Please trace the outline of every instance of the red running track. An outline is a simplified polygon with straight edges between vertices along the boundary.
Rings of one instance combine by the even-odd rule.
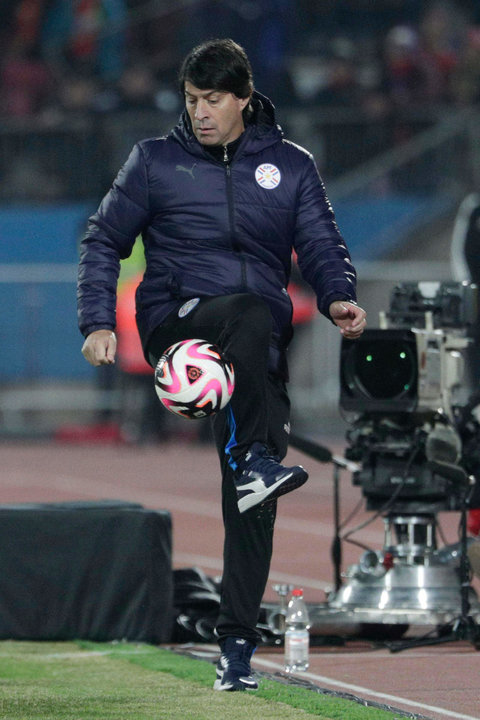
[[[140,446],[118,444],[4,443],[0,447],[1,467],[0,504],[23,502],[54,502],[77,500],[117,499],[142,503],[146,507],[170,510],[173,521],[174,567],[201,567],[208,575],[220,575],[223,531],[220,510],[219,472],[214,447],[189,443],[174,443]],[[310,670],[304,677],[321,686],[349,693],[434,720],[480,718],[480,654],[466,641],[393,653],[365,641],[349,640],[345,645],[312,648]],[[277,599],[271,584],[278,582],[302,584],[308,602],[323,602],[333,577],[330,550],[332,535],[332,466],[318,463],[291,449],[287,460],[304,464],[311,474],[308,483],[295,492],[280,499],[271,574],[265,600]],[[342,472],[340,481],[342,517],[347,517],[360,498],[359,489],[353,486],[348,473]],[[256,653],[254,664],[260,670],[274,672],[282,669],[282,655],[273,648],[262,648]],[[354,536],[376,550],[383,545],[383,527],[380,519]],[[438,518],[447,542],[457,541],[458,513],[446,513]],[[361,548],[343,543],[343,569],[360,558]],[[370,517],[362,507],[350,526]],[[334,441],[329,448],[341,456],[343,448],[341,441]]]

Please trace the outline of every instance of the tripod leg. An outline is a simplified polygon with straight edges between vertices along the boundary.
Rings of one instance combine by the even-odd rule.
[[[480,650],[480,628],[470,614],[470,567],[468,557],[467,522],[467,494],[465,490],[461,505],[461,520],[460,524],[461,532],[460,589],[461,615],[455,620],[451,633],[438,637],[425,637],[403,642],[386,644],[392,653],[415,647],[430,646],[451,642],[465,640],[470,642],[476,650]]]
[[[456,639],[469,641],[474,646],[476,650],[480,650],[480,628],[472,617],[469,615],[463,618],[459,618],[454,625],[453,632],[456,638]]]
[[[339,482],[339,475],[338,468],[334,466],[333,486],[334,514],[334,537],[331,548],[331,553],[334,570],[334,582],[335,592],[338,592],[342,584],[341,575],[342,555],[342,551],[340,535],[340,505]]]
[[[460,640],[455,632],[452,632],[447,635],[439,637],[425,637],[403,641],[387,643],[386,644],[389,650],[393,653],[417,647],[432,646]]]

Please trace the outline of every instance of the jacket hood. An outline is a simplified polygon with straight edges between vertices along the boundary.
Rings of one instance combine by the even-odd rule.
[[[274,105],[269,98],[254,90],[250,101],[251,113],[246,122],[245,130],[243,134],[248,142],[241,142],[242,149],[246,148],[248,152],[256,152],[271,144],[277,142],[283,138],[283,132],[281,128],[276,122]],[[178,123],[169,134],[191,153],[203,155],[205,151],[194,135],[189,116],[185,109],[181,115]]]

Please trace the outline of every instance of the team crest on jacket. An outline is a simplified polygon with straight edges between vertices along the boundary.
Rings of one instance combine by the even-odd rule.
[[[270,190],[275,188],[281,183],[281,174],[279,170],[276,166],[269,163],[263,163],[256,168],[255,174],[255,178],[257,182],[262,188]]]
[[[178,311],[178,317],[183,318],[196,307],[200,300],[201,299],[197,297],[189,300],[182,305]]]

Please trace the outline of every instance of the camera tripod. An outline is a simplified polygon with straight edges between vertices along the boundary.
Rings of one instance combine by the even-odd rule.
[[[385,643],[392,653],[416,647],[430,646],[463,640],[470,642],[476,650],[480,650],[480,628],[470,613],[471,607],[469,595],[470,591],[470,583],[467,535],[467,521],[469,486],[469,479],[466,473],[461,467],[447,463],[431,461],[428,465],[432,471],[445,478],[454,482],[457,488],[461,488],[460,499],[460,614],[454,621],[450,633],[433,637],[425,636],[408,640]]]
[[[384,642],[386,646],[393,652],[420,646],[433,645],[467,639],[476,649],[480,651],[480,628],[471,614],[470,589],[467,531],[467,516],[470,491],[470,479],[461,467],[447,463],[430,461],[427,466],[431,471],[450,481],[458,497],[461,516],[460,527],[461,531],[459,560],[460,590],[460,615],[454,620],[450,633],[434,637],[427,636],[401,641]],[[340,468],[352,470],[354,464],[333,456],[329,450],[309,440],[295,435],[289,440],[292,446],[322,463],[334,463],[334,536],[331,548],[331,553],[334,569],[334,581],[335,593],[341,589],[341,564],[342,556],[341,549],[338,476]]]

